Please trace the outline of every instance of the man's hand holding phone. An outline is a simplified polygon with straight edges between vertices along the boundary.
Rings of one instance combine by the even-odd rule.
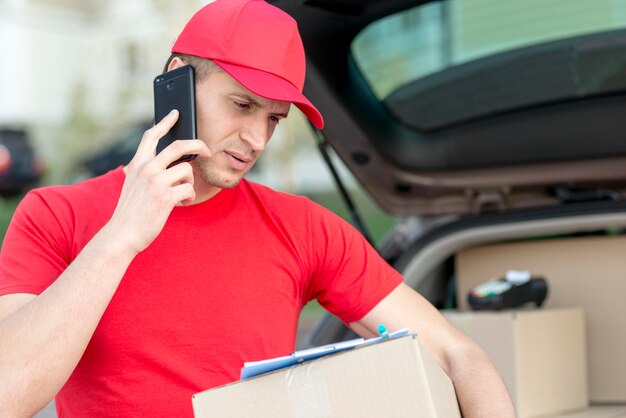
[[[118,204],[107,227],[119,228],[123,231],[122,235],[133,249],[139,252],[146,248],[160,233],[172,209],[179,204],[190,204],[195,198],[193,170],[190,163],[183,163],[172,166],[170,162],[179,160],[185,155],[197,155],[201,158],[211,158],[211,152],[202,140],[178,140],[156,155],[158,141],[178,122],[179,112],[174,110],[153,127],[145,132],[134,157],[125,168],[126,177]]]
[[[157,146],[157,154],[162,151],[176,140],[197,138],[195,95],[195,75],[193,67],[187,65],[183,65],[156,77],[153,82],[154,96],[155,122],[158,123],[173,110],[178,110],[179,114],[178,120],[170,130],[165,133]],[[189,161],[194,159],[197,155],[187,154],[170,163],[174,165],[182,161]]]
[[[210,158],[211,154],[205,143],[197,139],[195,99],[195,82],[193,66],[182,65],[156,77],[154,81],[155,125],[145,132],[135,155],[129,164],[125,167],[126,177],[119,201],[108,227],[121,228],[122,236],[129,240],[129,245],[138,252],[142,251],[158,236],[174,206],[191,204],[195,198],[193,170],[190,164],[180,162],[189,162],[198,156]]]

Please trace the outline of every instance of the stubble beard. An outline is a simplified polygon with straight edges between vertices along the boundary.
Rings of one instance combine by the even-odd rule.
[[[206,184],[224,189],[230,189],[236,187],[241,181],[245,174],[240,176],[224,176],[219,168],[211,161],[205,161],[199,162],[194,165],[194,173],[200,180]]]

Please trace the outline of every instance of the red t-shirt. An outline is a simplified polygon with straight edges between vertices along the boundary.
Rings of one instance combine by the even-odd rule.
[[[360,319],[401,282],[401,278],[347,222],[308,199],[278,192],[244,180],[235,189],[223,190],[210,200],[193,206],[175,208],[162,231],[152,244],[133,260],[103,316],[80,362],[56,398],[59,417],[119,417],[192,416],[191,397],[194,393],[237,380],[243,362],[285,355],[293,352],[299,313],[302,307],[313,297],[347,324]],[[42,188],[30,192],[19,205],[0,252],[0,294],[19,293],[39,294],[56,279],[93,236],[110,218],[120,194],[125,173],[119,168],[101,177],[75,185]]]

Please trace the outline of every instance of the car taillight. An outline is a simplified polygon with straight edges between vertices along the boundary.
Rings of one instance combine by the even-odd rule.
[[[0,145],[0,174],[4,173],[4,172],[8,171],[11,166],[12,160],[10,152],[6,146],[2,145]]]

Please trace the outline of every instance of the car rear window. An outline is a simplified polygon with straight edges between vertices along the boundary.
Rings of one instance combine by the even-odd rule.
[[[359,34],[352,45],[353,57],[375,95],[382,101],[402,85],[479,59],[526,47],[574,37],[626,28],[626,0],[557,0],[548,2],[543,0],[508,1],[492,0],[448,0],[428,3],[372,23]]]
[[[0,129],[0,143],[14,150],[21,150],[28,149],[29,147],[27,136],[25,132],[21,130],[5,129]]]

